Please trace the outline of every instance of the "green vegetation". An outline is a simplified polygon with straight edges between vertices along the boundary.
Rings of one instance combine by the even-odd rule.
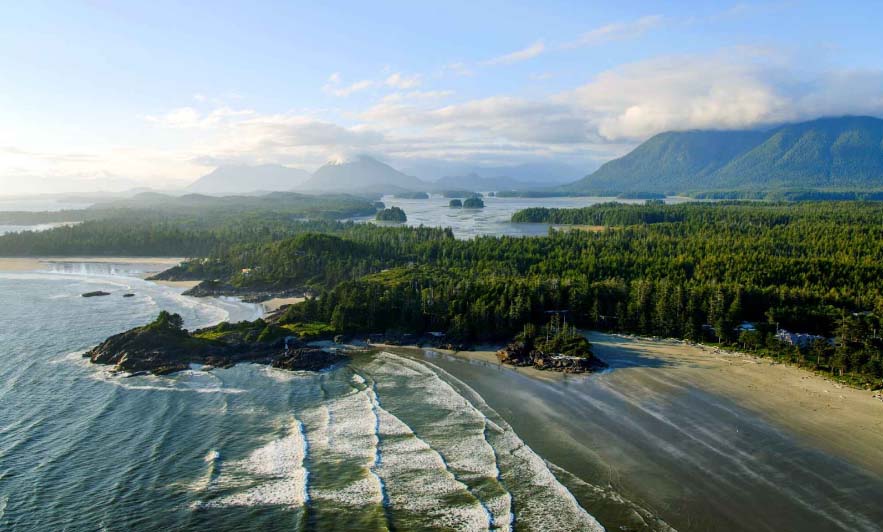
[[[449,207],[452,208],[462,208],[463,206],[463,202],[459,199],[451,199],[449,203]]]
[[[274,193],[265,196],[220,198],[192,195],[176,198],[158,194],[141,194],[132,199],[101,204],[79,211],[62,211],[65,221],[84,221],[76,225],[39,232],[12,233],[0,236],[0,256],[154,256],[191,257],[211,255],[220,249],[240,243],[257,243],[274,241],[303,232],[332,232],[346,229],[333,219],[375,214],[375,210],[370,201],[349,196],[311,196],[289,193]],[[42,223],[32,212],[19,222]],[[53,219],[58,213],[37,213]]]
[[[393,206],[378,212],[376,215],[376,221],[402,222],[407,222],[407,217],[405,213],[401,208]]]
[[[564,191],[599,194],[604,191],[628,192],[637,191],[668,193],[710,191],[743,191],[748,194],[790,189],[847,190],[867,190],[879,192],[883,183],[883,120],[870,117],[822,118],[808,122],[786,125],[767,131],[693,131],[662,133],[651,138],[623,157],[606,163],[594,173],[575,183],[565,186]]]
[[[478,197],[471,197],[463,200],[463,208],[474,209],[484,208],[485,206],[484,202],[483,202],[482,198]]]
[[[162,250],[173,256],[201,256],[171,271],[178,278],[212,279],[241,291],[304,291],[316,296],[286,309],[273,324],[249,324],[241,335],[268,338],[396,331],[417,334],[443,330],[452,342],[507,341],[530,325],[546,323],[549,311],[566,312],[569,326],[712,342],[779,357],[854,382],[880,386],[883,380],[883,342],[880,338],[883,304],[883,204],[866,202],[765,203],[749,202],[691,203],[670,206],[654,200],[643,205],[602,204],[580,209],[529,209],[515,214],[512,220],[613,227],[605,232],[551,231],[548,236],[535,238],[489,237],[457,241],[449,229],[296,220],[275,214],[247,213],[211,228],[205,220],[146,218],[142,229],[136,217],[112,226],[106,219],[40,233],[0,237],[0,250],[8,251],[13,243],[24,249],[76,249],[81,253],[87,242],[97,254],[118,253],[128,245],[144,245],[147,254]],[[776,328],[834,339],[834,345],[807,340],[798,349],[780,340]],[[549,347],[555,352],[571,349],[563,344]],[[222,329],[205,334],[232,335]]]
[[[401,199],[429,199],[429,194],[425,192],[411,192],[403,191],[395,194],[394,197]]]
[[[465,190],[447,190],[442,193],[445,198],[458,198],[460,199],[472,197],[482,197],[481,193]]]

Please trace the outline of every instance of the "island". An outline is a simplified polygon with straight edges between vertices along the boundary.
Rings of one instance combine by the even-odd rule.
[[[189,369],[191,364],[196,363],[216,367],[229,367],[239,362],[265,363],[280,369],[318,371],[348,359],[345,355],[307,346],[294,329],[259,320],[235,324],[225,323],[212,327],[189,332],[183,328],[183,320],[180,315],[161,311],[154,321],[146,325],[112,336],[83,355],[95,364],[113,365],[115,371],[136,374],[148,373],[158,375]]]
[[[483,202],[482,198],[478,197],[471,197],[464,200],[463,205],[464,208],[475,209],[484,208],[485,206],[484,202]]]
[[[452,208],[462,208],[463,204],[461,200],[459,199],[451,199],[449,203],[449,207]]]
[[[523,330],[508,344],[496,353],[500,363],[516,366],[531,366],[540,370],[549,370],[570,373],[586,373],[608,368],[607,364],[593,355],[590,342],[573,326],[566,323],[566,319],[556,313],[547,324],[539,330],[531,323],[525,324]]]
[[[377,212],[375,219],[378,221],[401,222],[406,222],[407,218],[406,213],[400,208],[394,206]]]
[[[399,192],[394,195],[395,198],[400,199],[429,199],[429,194],[425,192]]]

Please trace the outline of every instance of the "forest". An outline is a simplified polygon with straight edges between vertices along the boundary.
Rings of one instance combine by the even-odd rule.
[[[463,343],[510,339],[528,324],[542,325],[549,311],[566,312],[568,323],[584,328],[710,342],[772,356],[860,383],[880,385],[883,380],[883,341],[880,336],[883,307],[883,204],[868,202],[769,203],[735,202],[665,204],[652,200],[643,205],[602,204],[580,209],[528,209],[515,214],[512,221],[575,224],[572,230],[552,230],[544,237],[483,237],[459,241],[448,228],[385,227],[348,222],[303,221],[265,211],[224,218],[216,227],[212,220],[164,221],[115,223],[99,220],[37,234],[0,236],[0,256],[13,251],[52,254],[75,253],[110,254],[140,246],[140,254],[158,253],[195,258],[166,273],[166,278],[217,279],[239,288],[269,291],[299,288],[315,296],[286,310],[282,323],[305,324],[338,334],[439,331]],[[791,345],[780,330],[808,335],[804,344]],[[578,226],[596,226],[593,231],[581,231]]]

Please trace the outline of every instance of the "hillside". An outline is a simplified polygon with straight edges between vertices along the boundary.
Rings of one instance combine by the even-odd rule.
[[[367,156],[360,156],[354,160],[337,163],[328,163],[318,169],[308,181],[298,188],[307,191],[359,193],[371,192],[424,191],[431,187],[428,184],[414,177],[403,173],[382,162]]]
[[[659,192],[666,193],[720,190],[761,190],[817,188],[828,189],[877,189],[883,187],[883,120],[870,117],[826,118],[778,127],[767,131],[694,131],[661,133],[651,138],[623,157],[608,162],[595,172],[576,182],[565,186],[565,190],[580,192]]]
[[[239,165],[221,166],[187,186],[186,191],[202,194],[237,194],[261,191],[289,191],[308,180],[312,176],[304,170],[277,165],[268,164],[255,166]]]

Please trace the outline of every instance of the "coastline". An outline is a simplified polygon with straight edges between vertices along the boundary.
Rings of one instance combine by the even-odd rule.
[[[501,346],[479,345],[473,350],[463,351],[380,344],[371,344],[377,348],[393,351],[420,351],[431,357],[432,353],[481,363],[548,382],[578,379],[590,380],[601,375],[613,385],[627,389],[637,384],[657,389],[663,394],[671,392],[671,387],[689,386],[728,398],[771,423],[801,437],[821,449],[850,461],[883,476],[883,401],[873,397],[874,392],[852,388],[806,370],[768,360],[745,353],[731,352],[671,339],[655,339],[587,331],[594,353],[611,366],[609,370],[581,375],[574,375],[502,364],[496,359],[496,350]]]
[[[180,258],[158,257],[85,257],[0,257],[0,271],[41,271],[46,263],[97,263],[120,264],[146,264],[160,266],[167,268],[175,266],[186,259]]]
[[[729,352],[676,340],[659,340],[592,332],[588,336],[593,345],[593,351],[614,369],[609,375],[612,381],[627,380],[647,382],[661,378],[668,382],[680,382],[734,399],[739,405],[754,411],[760,416],[777,425],[806,438],[820,448],[849,460],[883,476],[883,403],[869,391],[851,388],[805,370],[742,353]]]

